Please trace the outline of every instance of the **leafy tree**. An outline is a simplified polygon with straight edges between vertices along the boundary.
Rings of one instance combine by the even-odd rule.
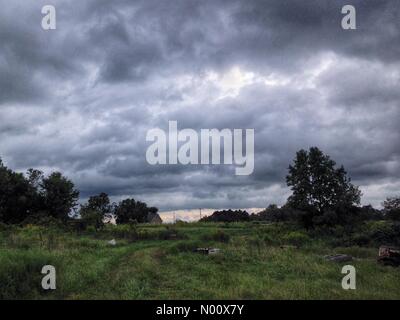
[[[113,207],[107,194],[103,192],[98,195],[92,196],[88,200],[87,204],[81,205],[80,215],[86,226],[94,226],[96,230],[100,229],[104,224],[104,218],[108,216],[112,215]]]
[[[301,150],[297,152],[294,164],[289,166],[289,173],[286,180],[293,193],[288,200],[288,205],[299,210],[305,210],[311,214],[306,218],[312,219],[315,216],[321,215],[326,209],[345,208],[360,204],[361,191],[351,183],[351,179],[347,177],[347,174],[343,166],[336,168],[336,163],[316,147],[312,147],[309,151]],[[312,223],[310,220],[305,223]]]
[[[65,177],[59,172],[54,172],[47,177],[42,179],[40,186],[44,204],[44,208],[48,215],[63,220],[67,220],[72,209],[77,205],[77,201],[79,197],[79,191],[76,190],[72,181],[69,180]]]
[[[38,215],[43,217],[46,216],[50,216],[50,214],[46,211],[43,194],[41,188],[41,184],[44,178],[44,175],[42,171],[34,169],[28,169],[26,174],[26,178],[30,186],[30,190],[31,192],[30,196],[31,200],[30,211],[34,216]],[[34,217],[30,217],[29,221],[33,221]]]
[[[0,221],[7,223],[20,223],[31,213],[32,203],[32,195],[35,193],[29,183],[21,173],[16,173],[6,167],[0,158]]]
[[[26,176],[29,183],[34,189],[38,190],[40,189],[40,185],[44,177],[44,175],[42,171],[30,168],[30,169],[27,170]]]
[[[386,217],[392,220],[400,220],[400,197],[391,197],[393,198],[388,198],[384,201],[382,205],[383,205],[385,214]]]
[[[147,207],[147,204],[143,202],[137,201],[133,199],[125,199],[119,203],[115,210],[115,214],[117,218],[117,223],[120,224],[128,223],[134,221],[139,223],[148,222],[148,217],[149,213],[152,214],[157,214],[158,209],[154,207]]]
[[[103,192],[98,195],[90,197],[86,206],[87,208],[91,210],[98,211],[103,217],[111,213],[112,209],[112,205],[110,201],[109,196],[105,193]]]

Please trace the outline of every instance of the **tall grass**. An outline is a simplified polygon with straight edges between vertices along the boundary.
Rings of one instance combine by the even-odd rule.
[[[219,299],[400,299],[400,276],[399,269],[381,266],[376,263],[377,245],[373,242],[360,246],[353,243],[349,234],[342,242],[334,233],[322,236],[315,231],[307,232],[288,224],[220,223],[183,223],[174,225],[107,226],[102,232],[88,231],[78,234],[53,227],[26,226],[22,227],[2,227],[0,231],[0,299]],[[324,255],[344,252],[356,258],[351,262],[357,269],[357,290],[347,292],[341,288],[341,264],[325,261]],[[41,288],[41,268],[47,264],[55,266],[57,273],[57,289],[46,291]],[[204,255],[193,252],[197,247],[212,247],[221,248],[220,254]],[[378,224],[366,226],[373,235],[377,228],[388,230],[388,226]],[[116,239],[116,246],[107,244],[110,239]]]

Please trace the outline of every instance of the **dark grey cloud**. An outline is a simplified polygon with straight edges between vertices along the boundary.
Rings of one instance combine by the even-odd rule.
[[[298,149],[319,146],[340,164],[344,164],[352,178],[364,190],[364,202],[378,204],[384,197],[398,192],[400,185],[400,104],[399,88],[400,80],[400,5],[398,1],[352,0],[357,12],[357,30],[345,31],[341,29],[341,8],[347,1],[310,0],[301,2],[288,0],[258,1],[187,0],[167,1],[53,1],[57,11],[57,30],[47,31],[41,29],[41,8],[47,1],[27,2],[21,1],[0,2],[0,155],[10,167],[22,171],[30,167],[37,167],[46,171],[61,170],[76,182],[84,197],[104,190],[117,199],[126,196],[139,197],[164,210],[174,209],[262,207],[271,202],[284,203],[289,191],[284,184],[288,166]],[[179,128],[232,128],[255,128],[255,172],[249,177],[234,176],[234,166],[150,166],[145,159],[147,130],[157,127],[167,129],[169,120],[177,120]]]

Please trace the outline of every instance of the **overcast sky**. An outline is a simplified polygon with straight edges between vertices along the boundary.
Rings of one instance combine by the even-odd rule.
[[[353,180],[363,191],[363,203],[377,205],[386,197],[400,194],[400,2],[375,0],[235,1],[202,0],[140,1],[48,1],[0,1],[0,156],[9,168],[20,171],[33,167],[49,172],[58,169],[73,180],[81,192],[81,198],[105,191],[115,200],[130,196],[158,207],[162,211],[201,208],[245,208],[264,207],[271,203],[283,204],[290,193],[284,182],[288,166],[298,149],[317,146],[346,168]],[[251,176],[236,176],[232,166],[188,166],[178,165],[152,166],[146,163],[146,132],[154,127],[168,128],[168,120],[178,120],[178,128],[232,128],[253,128],[255,132],[255,170]],[[357,9],[357,30],[341,29],[341,6],[351,3]],[[56,8],[57,30],[44,31],[41,26],[41,7],[52,3]]]

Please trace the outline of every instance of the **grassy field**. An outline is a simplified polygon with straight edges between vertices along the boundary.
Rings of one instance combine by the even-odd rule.
[[[376,263],[377,247],[363,247],[355,246],[345,247],[335,246],[332,239],[318,238],[289,226],[280,224],[235,223],[227,224],[205,223],[179,223],[173,226],[155,225],[123,226],[108,226],[101,232],[89,231],[81,233],[62,231],[56,228],[32,226],[3,228],[0,232],[0,299],[7,299],[400,299],[400,268],[382,266]],[[354,265],[357,271],[357,289],[345,291],[341,286],[341,270],[344,264]],[[41,288],[42,268],[46,264],[55,265],[57,272],[57,289],[46,291]],[[339,263],[326,261],[323,256],[336,253],[350,254],[357,259],[349,263]],[[204,255],[193,252],[194,247],[220,247],[221,253],[214,255]],[[118,243],[114,246],[107,243],[113,238]]]

